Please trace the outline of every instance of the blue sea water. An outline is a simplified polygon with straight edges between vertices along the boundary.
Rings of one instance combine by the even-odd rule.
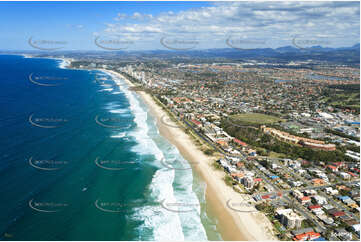
[[[60,68],[61,61],[41,58],[25,58],[21,56],[0,55],[0,194],[0,239],[5,240],[206,240],[217,240],[222,239],[216,228],[217,221],[209,214],[205,200],[205,185],[192,171],[177,149],[159,134],[155,120],[148,112],[147,108],[135,92],[129,91],[125,82],[100,71],[73,70]],[[114,80],[119,82],[121,86],[115,85]]]

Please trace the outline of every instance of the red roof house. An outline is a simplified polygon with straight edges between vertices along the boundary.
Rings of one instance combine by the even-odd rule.
[[[329,165],[325,168],[333,172],[335,172],[339,169],[335,166]]]
[[[232,140],[239,145],[244,147],[248,145],[246,143],[239,140],[235,138]]]
[[[311,231],[313,232],[307,232],[303,234],[296,235],[293,239],[294,241],[298,241],[313,240],[318,238],[322,235],[319,233],[318,233]]]
[[[196,120],[192,119],[191,122],[195,124],[197,126],[201,126],[201,122],[200,122]]]
[[[299,201],[303,204],[304,204],[311,201],[311,198],[307,196],[306,196],[299,198]]]
[[[322,207],[319,205],[310,205],[308,208],[311,210],[319,209]]]
[[[357,177],[357,175],[351,172],[346,172],[349,174],[353,177]]]
[[[344,216],[346,214],[342,211],[337,211],[331,214],[333,215],[333,216],[337,218],[338,217]]]

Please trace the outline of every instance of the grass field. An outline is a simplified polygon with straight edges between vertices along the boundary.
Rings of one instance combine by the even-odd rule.
[[[283,121],[283,120],[277,117],[269,115],[256,113],[246,113],[242,114],[232,115],[231,118],[234,121],[241,124],[253,124],[257,125],[266,124],[271,124],[276,122]]]
[[[360,111],[360,95],[358,90],[357,92],[339,93],[332,94],[329,96],[323,98],[322,100],[326,102],[329,105],[337,108],[341,108],[346,109],[346,108],[354,110]]]

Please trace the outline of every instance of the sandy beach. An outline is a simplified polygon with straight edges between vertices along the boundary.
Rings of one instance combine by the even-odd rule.
[[[62,57],[64,58],[48,57],[38,57],[33,55],[27,54],[22,54],[20,55],[24,57],[25,58],[35,58],[48,59],[59,60],[62,62],[59,65],[59,66],[61,69],[65,69],[69,67],[72,61],[74,61],[74,59],[70,58],[66,58]]]
[[[246,241],[251,240],[259,240],[263,241],[268,240],[277,240],[272,234],[272,225],[265,215],[259,212],[252,206],[247,203],[252,198],[248,195],[243,195],[238,193],[225,183],[223,179],[225,175],[224,171],[216,170],[212,165],[216,158],[211,156],[207,156],[198,148],[193,139],[168,118],[166,126],[161,120],[167,114],[154,100],[150,95],[141,91],[136,92],[148,106],[151,113],[157,120],[157,124],[161,135],[165,137],[168,141],[175,145],[185,159],[189,161],[192,165],[192,169],[200,175],[207,185],[206,194],[207,203],[210,207],[212,212],[217,218],[219,222],[218,228],[224,240],[242,240]],[[110,74],[123,78],[130,86],[134,86],[130,81],[120,74],[116,72],[107,70],[101,70]],[[236,205],[227,206],[227,202]]]

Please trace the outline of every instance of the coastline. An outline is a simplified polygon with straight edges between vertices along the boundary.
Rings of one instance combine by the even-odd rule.
[[[59,68],[64,69],[68,68],[71,64],[72,60],[73,61],[75,60],[71,58],[65,58],[49,57],[39,57],[28,54],[20,54],[19,55],[24,57],[22,58],[32,58],[49,59],[58,60],[62,62],[60,63],[59,64]]]
[[[212,165],[217,157],[205,155],[197,146],[188,134],[181,129],[171,120],[166,120],[170,125],[166,125],[161,121],[164,116],[169,117],[167,113],[157,104],[151,96],[143,91],[135,91],[138,95],[147,106],[150,112],[157,119],[157,127],[161,135],[177,148],[182,156],[192,165],[192,170],[198,174],[207,185],[206,192],[206,202],[212,212],[216,217],[218,221],[217,228],[221,235],[223,240],[230,241],[261,241],[278,240],[271,231],[273,230],[273,226],[264,214],[258,211],[252,205],[252,210],[247,202],[251,200],[251,196],[244,194],[240,194],[233,190],[233,188],[227,185],[224,180],[225,173],[221,170],[216,170]],[[59,64],[59,68],[69,68],[72,59],[67,58],[35,57],[27,55],[21,55],[25,58],[41,58],[61,60]],[[95,69],[111,75],[117,76],[124,80],[130,88],[136,86],[122,75],[112,70],[100,69]],[[237,209],[230,208],[226,203],[230,201],[234,202],[238,204]],[[242,210],[242,213],[236,210]],[[250,210],[253,212],[244,212]]]
[[[148,107],[151,113],[157,120],[157,126],[161,135],[167,139],[171,143],[176,146],[182,156],[192,164],[193,171],[197,173],[207,185],[206,194],[207,205],[209,205],[211,210],[216,216],[219,223],[217,226],[222,236],[223,240],[241,240],[245,241],[252,240],[277,240],[272,234],[273,226],[263,213],[257,211],[254,207],[250,207],[247,202],[252,198],[248,195],[242,195],[238,193],[225,183],[223,179],[225,174],[223,171],[214,169],[212,164],[217,158],[205,155],[194,143],[194,142],[184,131],[179,128],[175,128],[177,125],[171,120],[167,121],[171,125],[165,125],[161,120],[163,116],[169,116],[153,99],[150,95],[142,91],[137,91],[137,93]],[[120,74],[114,71],[102,69],[97,69],[103,72],[117,76],[125,80],[130,87],[135,85]],[[238,204],[237,209],[249,212],[240,212],[227,206],[229,200]]]

